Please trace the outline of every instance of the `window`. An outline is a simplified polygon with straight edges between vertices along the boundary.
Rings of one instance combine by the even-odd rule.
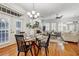
[[[51,29],[52,31],[56,31],[56,23],[52,23]]]
[[[3,10],[1,11],[6,12],[6,9],[4,8],[1,9]]]
[[[10,14],[10,10],[6,10],[8,11],[6,12]]]
[[[11,11],[11,14],[14,15],[15,15],[15,13]]]
[[[19,28],[21,27],[21,22],[17,21],[16,23],[16,27]]]
[[[5,20],[4,22],[2,18],[0,21],[0,43],[3,43],[8,42],[9,38],[9,34],[8,31],[9,26],[7,22]]]
[[[0,6],[0,10],[1,12],[1,8]]]
[[[19,16],[17,17],[22,16],[21,14],[15,11],[11,10],[11,9],[6,7],[3,5],[1,6],[0,4],[0,11],[7,13],[11,15],[17,16]]]
[[[49,31],[50,28],[49,23],[44,23],[45,27],[46,27],[46,31]]]
[[[16,21],[16,34],[20,33],[21,31],[21,21]]]

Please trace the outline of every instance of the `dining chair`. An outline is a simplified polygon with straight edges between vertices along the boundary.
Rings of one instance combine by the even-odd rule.
[[[31,55],[33,55],[32,50],[32,45],[31,44],[27,45],[26,44],[25,39],[24,41],[24,36],[22,35],[15,35],[16,40],[17,44],[18,55],[17,53],[18,57],[20,53],[20,52],[24,52],[25,53],[25,57],[27,53],[30,49]]]
[[[39,51],[41,51],[42,46],[44,49],[45,47],[45,53],[47,57],[47,53],[50,51],[48,49],[50,38],[51,35],[49,33],[48,36],[46,43],[45,41],[38,40],[38,46],[39,46],[37,54],[38,56],[39,52]]]
[[[61,32],[58,32],[57,34],[57,38],[60,38],[62,42],[63,40],[64,42],[63,36],[62,38]]]

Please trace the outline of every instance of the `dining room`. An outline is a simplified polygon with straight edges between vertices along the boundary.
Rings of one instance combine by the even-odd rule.
[[[79,17],[78,11],[79,13],[79,3],[34,3],[34,0],[33,3],[0,3],[0,56],[79,56],[79,20],[77,19],[79,19],[78,15]]]

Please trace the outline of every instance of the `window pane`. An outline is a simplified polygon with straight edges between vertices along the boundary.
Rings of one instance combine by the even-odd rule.
[[[2,27],[1,25],[2,29],[5,29],[5,24],[6,23],[2,22]]]
[[[45,23],[46,29],[46,31],[49,31],[49,23]]]
[[[0,32],[0,43],[1,41],[1,30]]]
[[[21,22],[16,22],[16,26],[17,28],[21,28]]]
[[[6,10],[8,11],[6,12],[10,14],[10,10]]]
[[[6,41],[8,41],[8,30],[6,30]]]
[[[8,23],[6,21],[6,29],[8,29]]]
[[[1,12],[1,8],[0,6],[0,10]]]
[[[5,42],[5,31],[2,31],[2,42]]]
[[[4,8],[1,9],[3,10],[1,11],[6,12],[6,9]]]
[[[8,31],[6,34],[6,42],[8,39]]]
[[[0,30],[1,28],[1,21],[0,23]]]

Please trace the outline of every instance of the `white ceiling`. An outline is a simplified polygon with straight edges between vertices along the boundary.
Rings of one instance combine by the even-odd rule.
[[[78,15],[79,16],[79,3],[34,3],[35,9],[38,12],[39,12],[41,17],[40,18],[44,18],[44,19],[54,19],[54,17],[56,16],[56,14],[63,15],[63,18],[62,19],[73,19],[74,20],[74,19],[79,19]],[[9,4],[10,6],[14,6],[18,10],[22,11],[23,14],[25,14],[27,16],[26,14],[28,11],[32,11],[33,10],[33,4],[32,3],[13,3],[13,4]],[[18,9],[17,7],[19,7]],[[18,6],[16,7],[16,6]],[[20,8],[20,9],[19,9]]]
[[[79,10],[79,3],[35,3],[34,6],[35,6],[35,10],[38,12],[40,12],[41,16],[47,16],[45,17],[53,15],[60,13],[58,14],[62,14],[67,15],[64,17],[68,17],[69,15],[69,18],[71,14],[71,16],[77,14],[78,14]],[[33,4],[31,3],[23,3],[19,4],[16,4],[26,10],[28,13],[28,11],[32,11],[33,9]]]
[[[41,16],[43,17],[47,17],[49,16],[56,13],[57,11],[61,11],[58,8],[59,8],[59,7],[61,4],[51,4],[50,3],[48,4],[48,3],[36,3],[34,5],[35,6],[35,10],[40,13]],[[23,8],[28,12],[28,11],[32,11],[33,10],[33,4],[29,3],[28,4],[25,4],[23,3],[23,4],[19,4],[19,6],[20,6]],[[58,9],[58,10],[57,10]]]

